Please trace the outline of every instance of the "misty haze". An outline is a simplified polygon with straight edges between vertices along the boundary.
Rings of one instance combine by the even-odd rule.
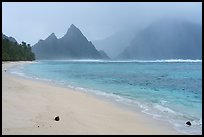
[[[116,3],[91,3],[75,3],[72,2],[68,3],[3,3],[3,34],[9,37],[14,37],[20,44],[23,40],[32,46],[32,50],[36,55],[36,59],[93,59],[134,60],[177,59],[201,59],[202,42],[202,22],[201,3],[195,3],[136,3],[138,2],[126,3],[122,2]],[[75,30],[70,28],[71,24],[77,28]],[[103,52],[105,56],[102,57],[99,52]],[[68,27],[72,32],[68,35]],[[76,35],[77,38],[72,38],[72,35]],[[93,46],[87,46],[88,42]],[[7,11],[11,8],[12,12]],[[23,11],[27,9],[27,13]],[[15,21],[15,24],[10,24]],[[85,41],[81,39],[86,39]]]
[[[2,9],[2,94],[2,134],[168,134],[185,134],[189,135],[202,134],[202,2],[196,2],[38,2],[2,2]]]

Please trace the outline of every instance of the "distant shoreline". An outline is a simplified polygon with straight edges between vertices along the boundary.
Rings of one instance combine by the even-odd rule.
[[[24,61],[20,62],[2,62],[2,134],[181,134],[176,131],[167,123],[163,123],[153,119],[139,112],[137,113],[119,108],[113,104],[97,99],[92,96],[66,88],[59,87],[36,81],[26,79],[22,77],[17,77],[6,72],[4,70],[8,69],[17,65],[21,65],[27,63],[32,63],[33,61]],[[53,118],[58,115],[61,120],[57,122]]]

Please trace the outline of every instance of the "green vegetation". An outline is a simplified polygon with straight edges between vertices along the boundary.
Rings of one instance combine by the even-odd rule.
[[[3,39],[2,37],[2,61],[30,61],[35,60],[35,56],[34,53],[32,53],[30,44],[26,44],[25,42],[22,42],[22,44],[18,44],[16,41],[15,43],[8,40],[9,39]]]

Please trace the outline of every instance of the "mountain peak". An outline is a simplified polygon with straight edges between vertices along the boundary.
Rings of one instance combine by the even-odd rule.
[[[53,33],[49,36],[51,37],[55,37],[57,36]]]
[[[73,24],[72,25],[71,23],[70,28],[78,28]]]
[[[58,39],[53,39],[56,38],[56,37],[53,32],[45,41],[47,42],[40,42],[35,45],[34,45],[32,49],[35,54],[37,59],[101,59],[104,57],[99,53],[101,52],[97,51],[93,44],[87,40],[85,36],[82,33],[75,25],[71,24],[67,32],[63,37]]]
[[[53,33],[47,37],[46,40],[49,39],[57,39],[56,35]]]
[[[77,39],[81,38],[82,39],[87,40],[80,30],[73,24],[71,24],[68,30],[67,31],[67,32],[64,36],[64,38],[68,38],[66,37]]]
[[[67,32],[68,35],[69,31],[71,33],[75,32],[76,33],[81,33],[81,31],[73,24],[71,24]]]

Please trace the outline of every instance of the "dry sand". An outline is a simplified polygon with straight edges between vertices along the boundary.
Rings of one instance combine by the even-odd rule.
[[[11,62],[9,63],[2,63],[2,134],[143,134],[180,134],[172,128],[169,124],[155,120],[148,116],[142,113],[129,110],[125,110],[109,102],[97,99],[91,95],[80,92],[76,92],[75,90],[56,86],[12,75],[7,71],[3,71],[16,65],[23,64],[27,62]],[[55,115],[60,117],[60,121],[55,121],[54,119]]]

